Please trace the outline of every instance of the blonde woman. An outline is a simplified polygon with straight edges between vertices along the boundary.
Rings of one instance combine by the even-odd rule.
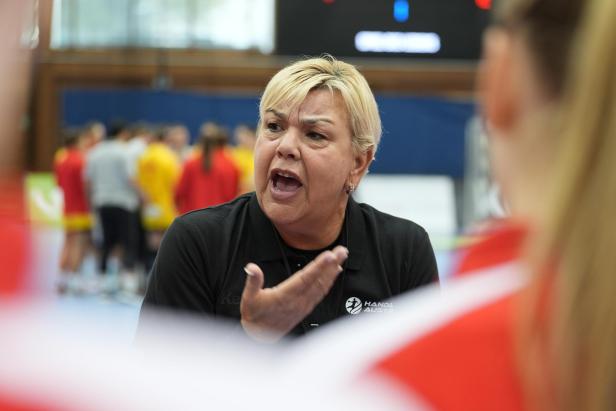
[[[405,392],[407,401],[434,409],[487,410],[616,410],[616,297],[616,218],[616,40],[616,2],[609,0],[503,0],[497,12],[498,23],[486,33],[481,89],[483,109],[490,131],[492,161],[515,221],[477,246],[471,254],[474,263],[465,265],[475,273],[451,284],[445,299],[451,307],[440,310],[423,301],[422,323],[412,315],[405,319],[412,329],[404,342],[373,364],[371,377],[395,382]]]
[[[277,340],[289,334],[302,335],[339,317],[357,314],[365,306],[374,307],[386,299],[438,279],[435,258],[427,233],[418,224],[379,212],[368,205],[355,203],[352,196],[374,157],[381,135],[381,123],[375,99],[364,77],[351,65],[327,56],[292,63],[276,74],[267,85],[260,102],[258,134],[255,150],[255,192],[240,197],[229,203],[189,213],[177,219],[167,232],[159,252],[144,301],[145,307],[171,307],[232,320],[249,335],[258,339]]]

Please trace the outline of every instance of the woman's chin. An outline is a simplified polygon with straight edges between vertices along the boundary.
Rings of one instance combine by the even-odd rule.
[[[263,211],[270,220],[277,226],[292,224],[301,220],[301,215],[300,204],[287,203],[283,203],[276,201],[272,201],[272,199],[265,199],[261,204]]]

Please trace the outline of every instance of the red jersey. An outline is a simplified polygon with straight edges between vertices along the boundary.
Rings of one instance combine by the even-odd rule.
[[[528,230],[526,225],[519,222],[514,222],[510,220],[498,221],[493,223],[479,234],[479,239],[468,247],[464,248],[459,251],[461,258],[457,267],[454,271],[453,276],[458,277],[474,273],[480,270],[508,262],[517,260],[521,254],[521,248],[524,240],[528,234]]]
[[[175,199],[178,210],[181,214],[194,210],[224,203],[233,199],[238,195],[240,174],[233,160],[229,157],[224,148],[212,152],[211,167],[207,172],[203,170],[201,153],[197,154],[188,160],[184,165],[178,185],[176,186]]]
[[[0,301],[7,296],[22,294],[28,291],[28,286],[30,282],[29,275],[31,253],[30,234],[29,226],[26,219],[25,210],[23,184],[23,177],[19,175],[11,176],[1,175],[0,180],[0,244],[4,244],[0,249],[0,260],[2,264],[2,273],[0,277]]]
[[[414,397],[418,397],[431,408],[441,410],[519,410],[525,408],[521,379],[519,373],[519,360],[516,350],[516,299],[521,291],[513,289],[508,293],[485,301],[481,304],[432,329],[424,335],[407,343],[379,361],[373,369],[374,373],[395,380],[402,390]],[[520,257],[523,242],[528,232],[522,227],[511,224],[493,231],[489,236],[468,249],[462,258],[457,275],[471,276],[510,265]]]
[[[83,153],[79,149],[73,148],[59,153],[54,163],[54,169],[57,182],[64,194],[64,216],[85,215],[89,215],[89,207],[85,190],[83,178],[83,173],[85,161]]]

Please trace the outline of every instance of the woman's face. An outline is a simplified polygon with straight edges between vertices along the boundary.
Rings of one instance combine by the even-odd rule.
[[[343,100],[337,92],[332,93],[329,89],[318,89],[310,92],[300,106],[292,111],[287,107],[276,107],[264,112],[255,149],[255,183],[257,196],[262,209],[279,229],[284,227],[313,230],[326,224],[341,221],[348,196],[345,192],[346,182],[358,183],[364,169],[358,170],[358,165],[367,154],[356,156],[353,152],[349,117]]]

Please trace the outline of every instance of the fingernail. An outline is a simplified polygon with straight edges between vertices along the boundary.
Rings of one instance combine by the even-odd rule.
[[[329,252],[325,255],[326,262],[327,261],[329,263],[335,262],[336,261],[336,257],[333,253]]]
[[[247,266],[245,266],[244,269],[245,273],[250,276],[254,276],[255,274],[254,272],[250,271],[249,267]]]

